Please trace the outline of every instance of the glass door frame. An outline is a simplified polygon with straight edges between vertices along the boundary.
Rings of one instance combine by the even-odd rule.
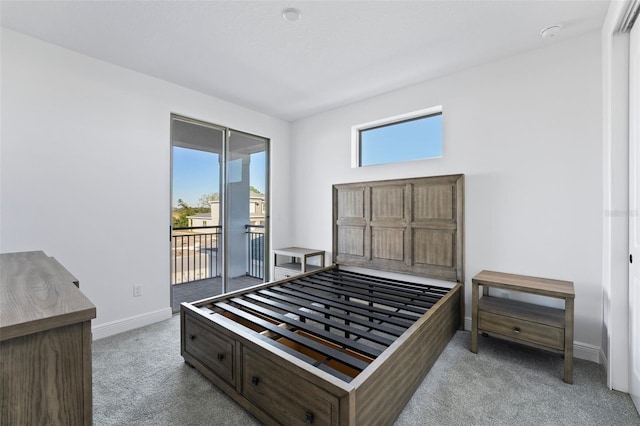
[[[222,267],[221,277],[223,294],[228,292],[229,267],[228,250],[230,240],[228,236],[229,222],[229,169],[228,164],[230,136],[233,132],[265,143],[265,183],[264,218],[265,216],[263,242],[264,246],[263,269],[263,282],[268,282],[270,278],[270,178],[271,139],[265,137],[193,118],[171,112],[170,117],[170,188],[169,207],[170,217],[169,231],[170,251],[173,229],[172,211],[173,207],[173,147],[181,145],[174,145],[174,129],[173,122],[176,120],[195,125],[202,126],[223,132],[221,155],[221,164],[219,188],[220,210],[221,214],[220,223],[221,227]],[[173,299],[173,292],[170,292],[170,298]],[[173,304],[173,300],[169,301]]]

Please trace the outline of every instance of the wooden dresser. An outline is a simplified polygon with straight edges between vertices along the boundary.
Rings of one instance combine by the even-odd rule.
[[[92,386],[91,321],[96,315],[95,306],[80,292],[77,279],[53,258],[40,251],[0,254],[0,425],[92,425]]]
[[[472,278],[472,317],[471,352],[478,353],[478,333],[483,333],[504,339],[562,354],[564,355],[564,369],[563,380],[568,383],[573,383],[573,333],[575,292],[573,282],[488,271],[482,271]],[[503,298],[489,296],[488,287],[528,293],[548,297],[564,299],[564,309],[560,309]],[[483,286],[483,297],[479,297],[479,286]]]

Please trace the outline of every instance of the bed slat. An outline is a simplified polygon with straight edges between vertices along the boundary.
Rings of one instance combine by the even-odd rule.
[[[268,297],[284,301],[306,309],[332,316],[368,327],[396,337],[400,336],[407,327],[398,328],[394,328],[386,326],[380,323],[376,322],[381,320],[372,321],[360,317],[342,313],[337,311],[314,305],[315,304],[309,302],[307,303],[296,300],[294,298],[286,296],[267,290],[261,290],[259,293]],[[254,295],[247,295],[248,298]]]
[[[369,364],[344,352],[339,351],[298,334],[273,324],[223,302],[216,302],[214,306],[250,321],[272,332],[325,355],[330,358],[335,359],[357,369],[362,370]]]
[[[281,322],[292,326],[313,335],[329,340],[346,348],[352,349],[370,356],[375,357],[379,356],[382,351],[378,350],[355,341],[326,331],[286,316],[268,309],[262,307],[239,298],[232,298],[231,301],[242,306],[269,317],[276,319]],[[339,323],[331,322],[335,324],[334,328],[339,328]]]
[[[396,291],[378,286],[372,283],[359,283],[335,277],[329,277],[321,273],[317,275],[317,279],[325,283],[333,288],[345,288],[358,293],[367,294],[375,290],[376,295],[382,296],[386,299],[403,303],[409,303],[415,306],[430,308],[439,300],[439,297],[431,296],[427,296],[404,292],[397,290]]]
[[[353,327],[327,319],[317,314],[310,312],[301,311],[294,306],[288,305],[273,301],[269,299],[252,294],[248,294],[246,297],[261,303],[289,312],[294,313],[302,318],[303,317],[308,318],[316,322],[327,325],[338,330],[343,331],[346,335],[351,334],[362,337],[363,338],[389,347],[394,341],[369,332],[371,329],[364,330]],[[353,317],[346,316],[348,321],[353,321]],[[364,322],[364,325],[370,327],[370,323]]]
[[[275,286],[270,289],[297,297],[303,297],[314,302],[359,314],[368,317],[373,321],[374,319],[405,328],[410,327],[413,323],[414,318],[410,316],[400,315],[391,311],[368,306],[358,303],[343,299],[334,301],[318,297],[316,293],[310,293],[301,288],[293,289],[282,286]]]
[[[293,283],[331,293],[343,297],[349,297],[377,304],[391,307],[413,313],[414,315],[407,314],[406,318],[409,318],[414,321],[427,311],[428,309],[410,306],[400,302],[395,302],[390,299],[382,298],[374,296],[365,292],[347,291],[337,286],[329,285],[326,283],[319,283],[307,277],[292,281]]]

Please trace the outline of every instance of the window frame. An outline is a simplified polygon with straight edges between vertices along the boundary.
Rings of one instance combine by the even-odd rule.
[[[405,162],[405,161],[365,165],[361,165],[361,143],[360,136],[362,131],[393,125],[428,117],[436,115],[443,115],[443,109],[441,105],[431,107],[393,116],[352,126],[351,133],[351,168],[358,168],[390,164],[397,164]],[[441,157],[427,157],[419,159],[407,160],[406,161],[411,161],[436,158],[443,158]]]

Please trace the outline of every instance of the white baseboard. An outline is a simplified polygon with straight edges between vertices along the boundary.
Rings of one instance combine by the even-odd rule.
[[[601,347],[592,345],[581,342],[574,341],[574,357],[580,359],[586,360],[600,364],[601,362]]]
[[[472,322],[470,317],[465,317],[464,326],[464,330],[469,331],[471,331],[472,327]]]
[[[92,327],[93,340],[96,340],[148,325],[164,320],[172,318],[172,311],[171,307],[167,307],[167,308],[123,319]]]
[[[574,357],[580,359],[591,361],[600,364],[604,364],[606,367],[606,358],[604,355],[604,353],[600,347],[580,342],[574,341]],[[470,331],[472,327],[471,317],[465,317],[465,330]]]

